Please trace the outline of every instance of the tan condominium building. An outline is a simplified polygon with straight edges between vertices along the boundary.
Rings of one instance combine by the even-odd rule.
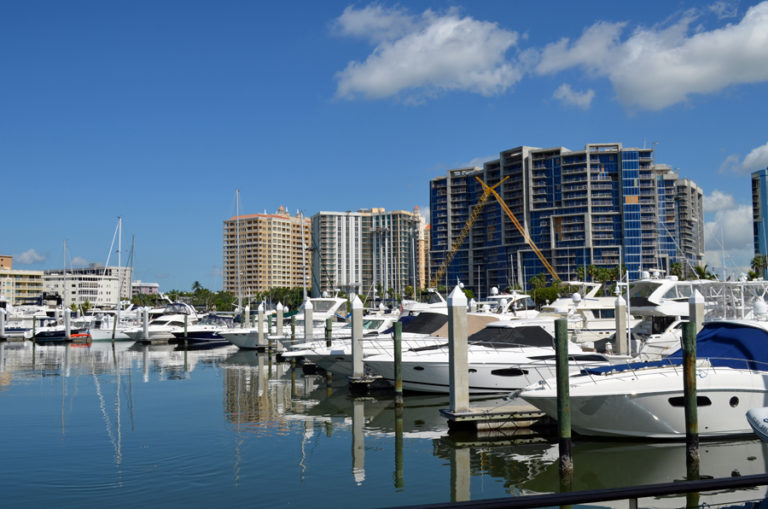
[[[275,214],[254,214],[235,216],[224,221],[223,230],[223,287],[225,291],[246,296],[278,287],[300,287],[306,283],[309,287],[309,276],[311,272],[311,261],[308,249],[311,245],[311,220],[299,214],[293,216],[281,206]]]
[[[0,269],[0,297],[15,305],[19,305],[28,302],[41,298],[43,291],[43,271],[26,270]]]

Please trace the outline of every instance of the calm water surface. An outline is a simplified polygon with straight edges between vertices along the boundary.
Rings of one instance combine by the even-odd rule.
[[[401,422],[397,421],[391,398],[351,398],[341,380],[328,385],[324,377],[306,376],[267,356],[230,347],[204,351],[174,351],[172,347],[149,347],[127,343],[59,346],[9,342],[0,344],[0,485],[3,507],[207,507],[225,504],[230,507],[376,507],[482,499],[557,491],[557,446],[548,442],[518,443],[474,439],[469,442],[448,438],[446,423],[437,410],[448,406],[447,396],[407,396]],[[685,445],[577,441],[574,445],[575,489],[602,488],[671,481],[685,478]],[[717,477],[768,472],[768,449],[758,440],[703,444],[701,452],[702,474]],[[713,505],[765,498],[765,487],[753,490],[704,496],[701,501]],[[681,507],[681,499],[666,498],[641,500],[641,507]],[[625,501],[602,506],[629,507]]]

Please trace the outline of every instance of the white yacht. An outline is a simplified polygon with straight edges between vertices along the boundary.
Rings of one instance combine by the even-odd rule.
[[[582,435],[660,439],[685,438],[682,355],[681,349],[661,361],[634,363],[587,370],[571,375],[569,384],[572,429]],[[750,434],[752,430],[745,415],[748,409],[768,406],[768,322],[752,320],[716,320],[705,323],[697,338],[697,390],[699,434],[702,438]],[[519,396],[551,416],[557,415],[557,393],[554,378],[525,388]]]
[[[284,357],[302,357],[307,362],[311,362],[324,369],[339,375],[352,376],[352,345],[348,335],[346,339],[334,340],[331,346],[326,346],[325,341],[302,345],[297,345],[298,349],[284,353]],[[432,348],[446,343],[447,331],[447,315],[433,312],[422,312],[410,320],[411,316],[404,317],[403,332],[401,338],[403,351],[425,348]],[[394,342],[389,325],[388,329],[375,334],[367,335],[362,339],[363,357],[374,356],[378,354],[387,356],[392,361],[394,352]],[[490,322],[498,320],[498,315],[468,314],[467,319],[468,331],[475,332],[483,328]]]
[[[546,315],[552,318],[569,317],[574,341],[578,343],[591,343],[611,337],[615,333],[616,319],[615,313],[616,305],[616,296],[604,296],[599,294],[602,287],[602,283],[574,281],[567,281],[560,284],[564,287],[576,289],[571,295],[557,299],[547,306],[543,306],[541,312],[538,316],[543,319]],[[634,326],[640,320],[630,316],[628,327]]]
[[[346,310],[347,299],[326,296],[308,299],[312,305],[312,337],[323,338],[325,330],[326,318],[332,318],[334,330],[346,325],[340,320],[345,320],[347,315]],[[222,330],[218,333],[240,349],[254,349],[259,348],[258,341],[258,325],[254,327],[233,327]],[[302,305],[296,317],[295,339],[303,341],[304,336],[304,309],[306,304]],[[283,330],[276,333],[276,338],[290,338],[290,321],[285,320],[283,324]],[[266,324],[263,337],[267,337]]]
[[[167,305],[164,309],[163,314],[153,320],[149,321],[147,330],[145,334],[143,326],[129,328],[124,330],[125,334],[131,339],[135,341],[149,341],[170,340],[174,339],[173,332],[183,331],[186,322],[187,327],[193,325],[198,322],[198,317],[194,309],[190,305],[180,302],[176,302]]]
[[[434,289],[428,289],[426,297],[423,301],[411,300],[403,300],[402,305],[402,315],[416,315],[422,312],[434,312],[447,314],[447,303],[441,294]]]
[[[554,375],[555,363],[554,334],[554,320],[553,319],[503,320],[487,323],[484,329],[469,336],[467,349],[469,392],[473,394],[487,394],[513,391]],[[413,348],[402,353],[402,381],[404,390],[445,393],[449,392],[450,364],[448,341],[444,338],[442,343],[421,348]],[[582,367],[607,364],[611,361],[609,356],[583,350],[581,346],[569,341],[569,355],[572,370],[577,373]],[[392,352],[365,357],[364,363],[373,372],[382,376],[385,380],[394,381],[394,365]]]

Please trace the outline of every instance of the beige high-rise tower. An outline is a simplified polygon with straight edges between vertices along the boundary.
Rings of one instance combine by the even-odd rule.
[[[241,290],[243,297],[278,287],[301,287],[305,282],[309,288],[309,277],[311,273],[311,257],[308,250],[311,245],[311,221],[297,213],[293,216],[281,206],[275,214],[251,214],[236,216],[224,221],[223,230],[223,290],[236,294]],[[240,277],[238,283],[238,250]]]

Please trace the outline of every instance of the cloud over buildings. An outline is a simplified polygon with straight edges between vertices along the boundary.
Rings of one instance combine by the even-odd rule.
[[[753,234],[752,205],[738,204],[732,195],[716,190],[710,195],[704,197],[704,207],[707,214],[712,218],[704,223],[704,239],[706,251],[704,258],[705,263],[721,271],[724,266],[729,274],[749,271],[749,263],[754,255]]]
[[[17,263],[23,265],[29,265],[46,261],[48,255],[44,255],[37,253],[36,249],[30,249],[22,253],[13,256],[14,263]]]
[[[330,27],[336,35],[364,39],[373,46],[365,59],[352,61],[336,74],[338,99],[378,99],[396,97],[413,103],[451,91],[461,91],[490,96],[506,93],[519,81],[567,71],[581,73],[582,79],[608,79],[618,99],[629,110],[660,110],[688,100],[698,94],[714,94],[731,86],[768,81],[768,1],[750,7],[740,19],[733,4],[718,1],[706,8],[689,10],[669,21],[648,27],[638,26],[630,30],[630,21],[598,21],[586,27],[577,39],[563,38],[539,48],[520,48],[519,43],[526,40],[515,31],[502,28],[496,22],[479,20],[463,14],[456,7],[443,12],[428,10],[415,15],[400,7],[385,7],[376,3],[362,8],[349,5]],[[576,92],[567,84],[556,89],[554,96],[565,103],[585,109],[590,107],[595,91]],[[716,21],[718,27],[706,30],[700,20],[706,16]]]
[[[768,141],[767,143],[752,149],[742,161],[738,154],[732,154],[726,157],[719,169],[719,173],[727,173],[746,174],[758,170],[768,168]]]
[[[741,21],[708,31],[692,25],[701,15],[695,11],[689,11],[673,24],[637,28],[623,41],[620,36],[627,26],[626,22],[598,22],[587,28],[579,38],[573,41],[565,38],[546,46],[541,52],[541,59],[535,70],[542,75],[580,67],[589,75],[608,78],[620,102],[630,108],[657,110],[685,101],[693,94],[713,93],[733,85],[768,81],[768,1],[749,8]],[[730,12],[720,5],[715,11],[720,19]]]
[[[509,49],[517,45],[518,33],[500,28],[496,23],[478,20],[462,15],[454,8],[442,14],[428,9],[420,15],[411,15],[399,8],[386,8],[379,6],[370,6],[360,9],[348,6],[332,27],[340,35],[364,38],[374,45],[373,50],[364,61],[352,61],[336,75],[338,82],[337,97],[347,99],[363,98],[374,99],[398,96],[407,101],[419,101],[446,91],[465,91],[490,96],[504,92],[522,78],[523,71],[506,56]]]

